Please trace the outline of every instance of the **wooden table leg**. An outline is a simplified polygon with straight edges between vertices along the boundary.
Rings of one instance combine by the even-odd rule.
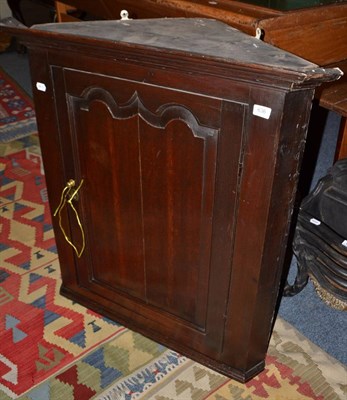
[[[76,8],[72,6],[69,6],[59,1],[55,1],[55,5],[57,20],[57,22],[71,22],[78,21],[78,19],[68,14],[69,11],[76,10]]]
[[[335,157],[335,161],[342,159],[347,158],[347,125],[346,121],[347,117],[342,116],[341,118],[341,122],[339,135],[337,147]]]

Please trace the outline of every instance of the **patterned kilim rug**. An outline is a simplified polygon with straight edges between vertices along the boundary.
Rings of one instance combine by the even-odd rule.
[[[33,107],[32,101],[20,87],[0,68],[0,143],[6,143],[32,134],[37,132],[37,128],[35,114]]]
[[[60,273],[48,207],[46,190],[37,135],[0,145],[0,234],[0,399],[45,400],[58,400],[121,399],[190,400],[271,399],[312,399],[321,400],[346,399],[346,368],[306,339],[287,323],[278,318],[271,341],[265,371],[245,385],[231,380],[162,346],[60,296]]]

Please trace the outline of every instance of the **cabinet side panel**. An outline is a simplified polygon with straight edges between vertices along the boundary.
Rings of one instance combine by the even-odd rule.
[[[248,134],[245,139],[242,175],[241,174],[239,204],[235,234],[235,244],[232,262],[232,271],[229,301],[225,329],[225,339],[222,358],[227,362],[233,365],[244,373],[260,363],[264,355],[259,355],[257,346],[261,343],[267,343],[268,336],[258,336],[256,343],[252,341],[251,335],[254,328],[255,310],[259,293],[265,291],[262,282],[262,273],[264,249],[268,245],[273,247],[273,243],[266,243],[266,230],[269,217],[273,186],[277,147],[280,139],[283,104],[285,99],[285,93],[264,89],[258,89],[250,91],[249,107],[247,117],[247,124]],[[254,111],[254,105],[267,108],[271,111],[268,119],[257,115]],[[274,311],[274,305],[266,307],[260,304],[263,317]],[[277,274],[278,260],[273,260],[270,274]],[[282,182],[284,188],[287,182]]]
[[[298,177],[298,171],[304,146],[312,95],[312,90],[285,93],[263,90],[251,91],[250,100],[250,110],[254,104],[264,105],[272,110],[269,119],[259,117],[253,113],[249,115],[249,136],[246,143],[244,167],[241,186],[239,216],[236,230],[235,249],[228,312],[225,331],[226,339],[222,358],[241,370],[246,371],[264,360],[275,315],[276,303],[279,292],[283,263]],[[237,343],[237,346],[228,346],[228,343]]]
[[[267,334],[269,340],[275,316],[274,312],[279,293],[288,238],[299,176],[299,171],[304,150],[313,94],[313,90],[307,90],[288,93],[285,100],[280,140],[277,147],[273,186],[267,228],[261,273],[259,283],[262,290],[258,291],[251,340],[254,349],[253,354],[260,351],[260,357],[264,357],[267,351],[268,341],[262,340]]]

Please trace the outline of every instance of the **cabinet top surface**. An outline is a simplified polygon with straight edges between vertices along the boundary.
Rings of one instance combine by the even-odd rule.
[[[153,52],[160,51],[160,56],[169,53],[176,55],[182,54],[186,57],[195,57],[202,61],[210,59],[219,60],[224,63],[241,65],[250,68],[258,67],[278,71],[287,71],[295,74],[306,75],[310,78],[321,80],[333,80],[340,75],[336,70],[326,70],[306,60],[268,44],[259,39],[248,35],[224,23],[212,19],[198,18],[159,18],[153,19],[73,22],[69,23],[55,23],[36,25],[28,29],[19,29],[15,27],[16,34],[30,36],[30,40],[35,41],[35,37],[53,43],[55,39],[77,44],[81,43],[100,48],[115,48],[119,45],[144,49]],[[0,24],[0,28],[5,25]]]
[[[221,22],[215,20],[196,18],[166,18],[164,19],[136,20],[100,21],[36,25],[32,29],[60,34],[97,39],[114,42],[131,44],[155,48],[182,52],[250,64],[268,65],[281,68],[297,70],[316,69],[316,65],[265,43],[260,40],[245,34]]]

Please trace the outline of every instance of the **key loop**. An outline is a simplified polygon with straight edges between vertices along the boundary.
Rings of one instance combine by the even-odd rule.
[[[73,204],[73,200],[74,200],[83,184],[84,180],[82,179],[78,187],[76,189],[76,183],[74,179],[70,179],[67,183],[62,192],[60,202],[53,215],[55,218],[58,214],[59,220],[59,226],[63,234],[65,239],[69,245],[73,248],[78,258],[82,257],[85,247],[85,236],[83,227],[80,218],[76,209]],[[82,240],[82,246],[79,251],[77,247],[68,236],[62,224],[61,212],[67,204],[72,209],[75,215],[77,223],[81,232]]]

